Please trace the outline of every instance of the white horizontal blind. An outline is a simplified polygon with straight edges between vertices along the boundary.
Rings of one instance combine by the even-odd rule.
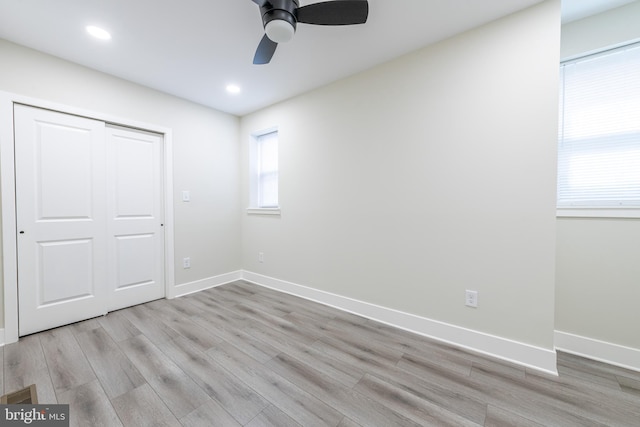
[[[258,160],[257,165],[258,169],[257,173],[258,179],[258,207],[263,208],[273,208],[278,207],[278,132],[275,131],[257,136],[257,148]]]
[[[640,43],[564,63],[561,67],[560,126],[558,166],[558,207],[584,208],[593,207],[640,207]]]

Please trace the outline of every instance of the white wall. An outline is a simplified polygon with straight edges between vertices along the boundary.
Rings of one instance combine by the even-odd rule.
[[[557,257],[556,327],[559,331],[638,350],[636,366],[640,370],[640,310],[636,304],[640,299],[640,219],[593,219],[558,218]],[[583,53],[618,45],[627,41],[640,39],[640,2],[634,2],[627,6],[565,25],[562,29],[562,57],[572,57]]]
[[[280,217],[242,215],[243,268],[259,274],[546,349],[553,349],[555,245],[555,186],[560,15],[559,1],[552,0],[421,50],[368,71],[241,118],[242,165],[248,165],[249,133],[277,125],[280,131]],[[464,307],[464,289],[479,290],[478,309]],[[248,169],[243,170],[243,203],[248,206]],[[265,263],[258,263],[258,252],[265,253]]]
[[[101,73],[42,53],[0,40],[0,90],[111,115],[171,128],[173,137],[174,210],[175,228],[175,281],[177,285],[206,279],[240,269],[239,179],[238,118]],[[191,190],[191,203],[181,203],[181,190]],[[191,256],[191,269],[183,271],[181,259],[186,256]],[[4,317],[0,303],[0,321]]]
[[[640,29],[638,23],[638,16],[640,16],[640,0],[600,14],[566,24],[562,26],[561,49],[561,58],[566,59],[619,45],[627,42],[640,40]]]

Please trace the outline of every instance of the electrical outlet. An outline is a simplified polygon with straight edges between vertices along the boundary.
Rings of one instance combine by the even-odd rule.
[[[264,254],[263,252],[259,252],[258,256],[258,260],[260,263],[264,263]]]
[[[465,299],[465,305],[471,307],[478,307],[478,291],[466,290]]]
[[[190,257],[186,257],[184,258],[183,259],[183,268],[186,269],[191,268]]]

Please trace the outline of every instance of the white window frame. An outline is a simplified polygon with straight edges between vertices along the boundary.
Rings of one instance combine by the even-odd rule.
[[[262,196],[261,192],[262,186],[262,177],[263,173],[261,170],[261,146],[262,138],[275,133],[279,150],[279,135],[277,127],[272,127],[252,133],[251,137],[249,155],[250,156],[249,163],[250,174],[249,191],[249,208],[247,208],[247,213],[261,215],[281,215],[279,203],[275,205],[264,205],[262,202]],[[269,171],[270,174],[275,173],[277,178],[279,178],[279,167],[274,171]]]
[[[640,200],[639,203],[630,205],[626,204],[615,205],[597,204],[585,204],[584,206],[576,205],[562,204],[558,203],[557,210],[557,217],[564,217],[609,218],[640,218]],[[586,59],[605,55],[625,49],[632,49],[640,47],[640,42],[634,41],[621,46],[617,46],[597,52],[579,57],[573,57],[562,62],[561,66]],[[561,97],[560,114],[561,112],[559,143],[560,144],[564,135],[562,133],[564,125],[563,120],[563,115],[564,109],[563,100]],[[559,150],[558,154],[559,166],[561,153],[559,144]],[[605,139],[609,137],[605,135],[600,137],[592,138]],[[559,171],[558,179],[560,183],[561,176]]]

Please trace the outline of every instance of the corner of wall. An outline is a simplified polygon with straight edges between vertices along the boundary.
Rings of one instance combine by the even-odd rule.
[[[640,349],[631,348],[566,332],[560,331],[555,331],[555,349],[561,351],[573,354],[612,365],[640,372]]]

